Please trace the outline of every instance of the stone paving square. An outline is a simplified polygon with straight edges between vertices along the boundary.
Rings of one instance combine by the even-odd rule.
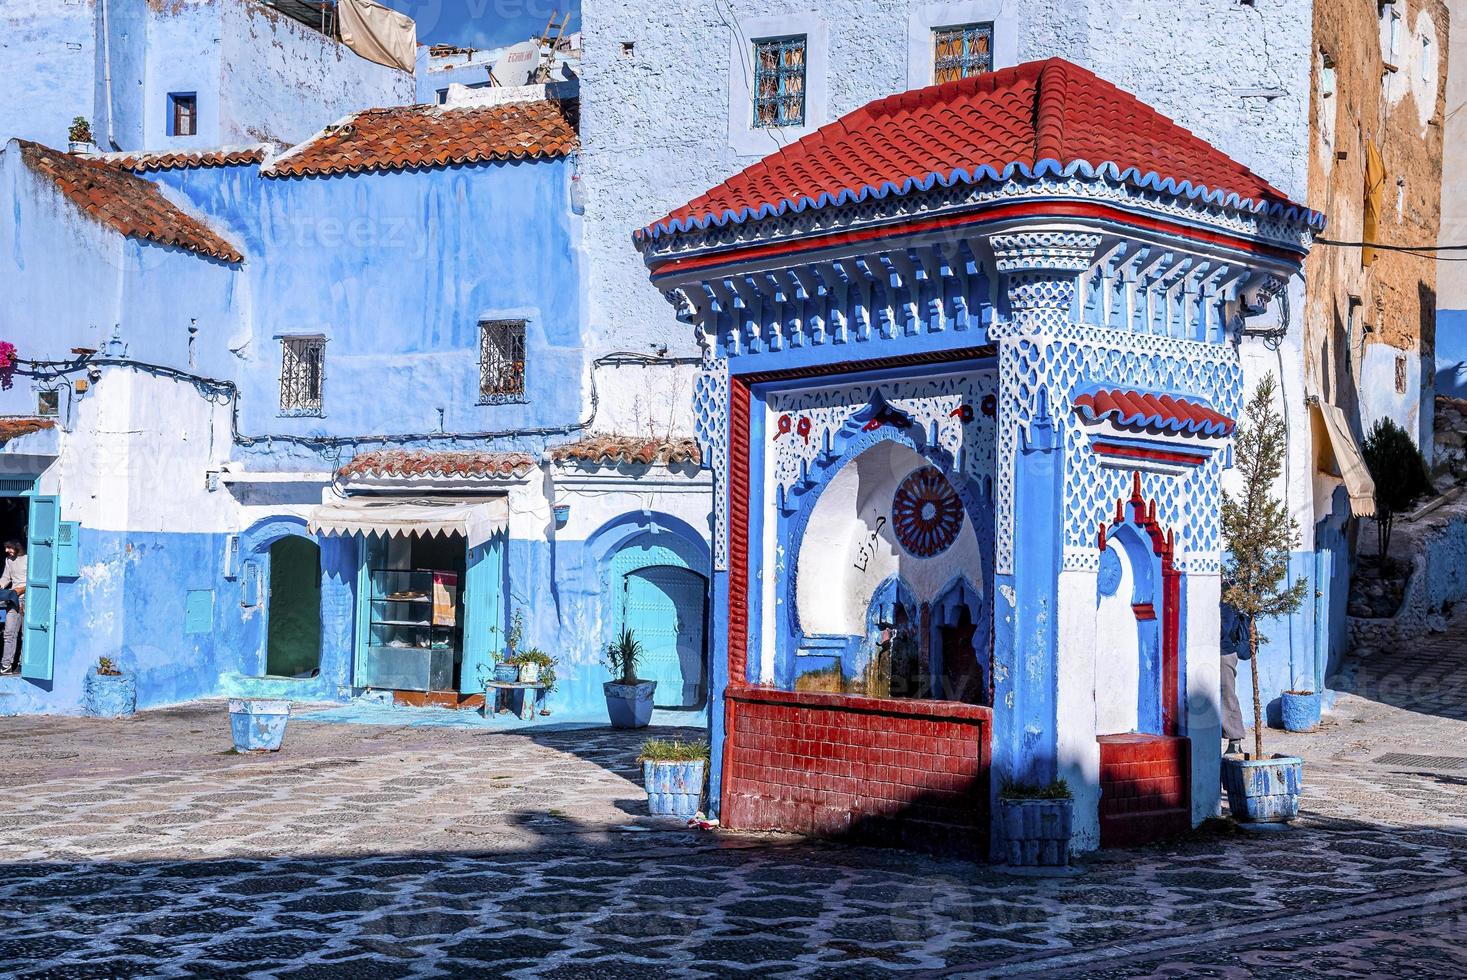
[[[693,831],[648,817],[634,759],[642,734],[566,726],[508,730],[325,723],[299,712],[277,757],[233,755],[222,702],[199,702],[110,722],[54,717],[0,718],[0,848],[0,975],[22,977],[421,977],[478,974],[516,977],[929,976],[1195,977],[1441,977],[1467,974],[1467,773],[1375,764],[1386,753],[1449,756],[1467,742],[1462,636],[1454,632],[1401,657],[1364,662],[1336,684],[1346,690],[1320,734],[1270,734],[1272,747],[1308,758],[1306,812],[1292,831],[1269,835],[1209,830],[1175,843],[1093,855],[1074,878],[1013,878],[987,866],[779,836]]]

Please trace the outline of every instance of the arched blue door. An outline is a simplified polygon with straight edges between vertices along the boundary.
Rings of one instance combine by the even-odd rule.
[[[705,659],[705,616],[707,585],[703,576],[685,567],[669,565],[653,565],[626,571],[621,580],[620,624],[631,628],[643,646],[643,660],[638,672],[640,678],[658,681],[653,703],[660,707],[691,708],[703,704],[706,692]]]

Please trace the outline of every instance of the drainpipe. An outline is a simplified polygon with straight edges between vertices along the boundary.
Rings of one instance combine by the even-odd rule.
[[[104,63],[104,95],[106,106],[107,126],[107,140],[111,150],[116,151],[120,149],[115,139],[113,119],[113,100],[110,55],[110,27],[107,0],[100,0],[102,19]]]

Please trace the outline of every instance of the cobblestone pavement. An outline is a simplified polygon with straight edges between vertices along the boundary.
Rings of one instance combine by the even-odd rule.
[[[757,836],[689,831],[648,819],[632,761],[639,736],[602,729],[518,732],[309,723],[309,712],[293,720],[284,752],[269,758],[232,755],[222,703],[189,704],[114,723],[52,718],[0,718],[0,975],[74,977],[164,976],[387,977],[465,974],[568,977],[778,975],[855,978],[896,973],[1070,977],[1445,976],[1467,974],[1467,772],[1448,760],[1395,765],[1374,762],[1387,753],[1467,756],[1467,632],[1454,632],[1393,661],[1370,662],[1339,682],[1350,687],[1324,731],[1307,737],[1270,733],[1272,749],[1302,752],[1308,761],[1306,813],[1294,830],[1279,834],[1199,834],[1183,842],[1095,856],[1075,878],[1015,878],[981,867],[888,851]]]

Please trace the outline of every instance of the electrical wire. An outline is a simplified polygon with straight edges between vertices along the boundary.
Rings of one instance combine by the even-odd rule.
[[[245,435],[240,430],[240,388],[232,381],[195,374],[165,365],[159,365],[123,357],[88,355],[69,361],[18,360],[18,364],[29,365],[31,369],[19,372],[26,375],[56,377],[100,366],[125,367],[192,384],[212,404],[231,403],[231,434],[235,444],[243,446],[278,443],[324,450],[362,444],[391,445],[418,442],[471,441],[475,442],[568,435],[591,429],[597,415],[600,399],[595,369],[607,366],[673,366],[699,364],[701,359],[694,356],[651,355],[632,351],[619,351],[602,355],[592,361],[590,407],[585,419],[567,425],[528,427],[468,433],[440,431],[432,432],[338,436],[304,436],[292,434]]]
[[[1446,252],[1467,252],[1467,244],[1459,244],[1428,246],[1397,245],[1362,241],[1344,241],[1318,237],[1313,238],[1315,244],[1337,247],[1360,248],[1369,248],[1381,251],[1399,252],[1430,257],[1435,253]],[[1442,261],[1467,261],[1467,256],[1455,257],[1435,256]]]

